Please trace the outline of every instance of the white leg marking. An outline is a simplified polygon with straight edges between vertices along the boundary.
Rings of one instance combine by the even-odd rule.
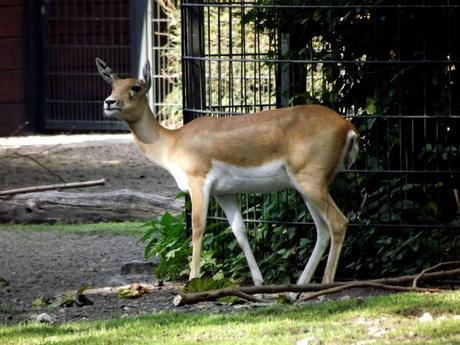
[[[217,196],[214,196],[223,209],[238,243],[242,249],[244,253],[250,269],[253,281],[256,286],[263,284],[263,278],[250,246],[247,236],[247,231],[239,208],[234,195],[221,195]]]
[[[320,213],[316,210],[315,206],[310,203],[306,202],[308,208],[316,227],[317,231],[317,239],[312,253],[307,263],[305,268],[300,277],[297,284],[304,284],[310,282],[311,279],[330,241],[330,233],[328,224],[324,220]]]
[[[304,197],[305,202],[315,224],[317,232],[317,237],[315,245],[311,255],[302,273],[297,282],[298,285],[309,283],[330,241],[330,232],[328,226],[321,215],[312,204],[308,202],[306,197]],[[288,297],[292,300],[296,300],[300,293],[289,293]]]

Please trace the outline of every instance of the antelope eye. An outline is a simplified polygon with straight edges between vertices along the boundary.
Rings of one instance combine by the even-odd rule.
[[[135,85],[131,87],[131,90],[136,93],[140,92],[141,88],[140,86],[136,85]]]

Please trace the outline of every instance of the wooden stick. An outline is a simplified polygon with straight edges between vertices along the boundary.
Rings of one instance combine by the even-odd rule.
[[[255,286],[236,288],[228,288],[195,293],[179,294],[174,300],[174,305],[179,306],[213,300],[223,297],[230,296],[235,296],[250,300],[240,293],[249,295],[258,294],[274,293],[297,292],[318,292],[316,297],[326,293],[335,293],[326,291],[336,288],[339,291],[361,286],[376,287],[387,289],[392,285],[392,290],[407,291],[425,291],[432,292],[436,290],[432,289],[424,289],[411,287],[395,286],[396,285],[411,282],[420,274],[409,275],[393,278],[384,278],[365,281],[345,282],[339,282],[327,284],[314,284],[296,285],[292,284],[276,285]],[[455,276],[460,276],[460,268],[446,271],[439,271],[425,274],[419,278],[424,280],[450,277]],[[257,298],[258,303],[263,301]]]
[[[56,177],[63,183],[67,183],[67,182],[63,177],[56,173],[45,165],[46,164],[41,163],[38,159],[33,157],[33,155],[25,155],[20,153],[16,151],[15,153],[14,151],[14,155],[18,157],[25,158],[30,160],[45,170],[52,175]]]
[[[454,265],[460,265],[460,261],[450,261],[448,262],[444,262],[438,263],[438,264],[431,267],[425,269],[416,276],[413,281],[412,287],[417,287],[417,283],[425,274],[438,268],[443,266]]]
[[[442,291],[438,289],[422,288],[412,287],[393,285],[371,282],[361,282],[357,281],[359,282],[354,282],[348,283],[344,285],[334,287],[316,292],[311,293],[304,297],[299,300],[301,301],[305,301],[313,299],[324,295],[331,294],[343,291],[349,289],[361,287],[373,287],[387,290],[398,291],[428,292],[438,292]]]
[[[85,187],[101,185],[105,185],[105,179],[100,179],[98,180],[87,181],[79,182],[65,183],[59,184],[47,185],[31,187],[27,187],[15,189],[0,191],[0,196],[19,194],[35,192],[48,191],[46,190],[64,189],[80,187]]]
[[[454,188],[453,190],[455,201],[456,199],[457,211],[460,212],[460,201],[458,189]]]

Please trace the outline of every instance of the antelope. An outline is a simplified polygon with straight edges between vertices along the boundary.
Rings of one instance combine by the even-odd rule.
[[[305,105],[271,110],[231,117],[200,117],[175,130],[170,130],[161,126],[150,109],[146,95],[151,86],[150,64],[148,60],[143,69],[143,79],[120,79],[105,62],[97,57],[96,64],[99,72],[103,79],[112,86],[111,95],[104,100],[104,116],[125,121],[133,135],[135,142],[148,159],[167,170],[174,178],[180,190],[189,193],[192,206],[192,258],[190,270],[190,279],[200,277],[200,258],[210,196],[214,197],[223,209],[239,245],[244,253],[255,285],[261,285],[264,281],[248,241],[246,228],[236,198],[237,193],[275,192],[292,186],[302,195],[316,227],[317,238],[313,251],[297,283],[304,284],[310,281],[330,242],[330,249],[323,277],[323,283],[333,282],[349,220],[342,214],[330,195],[328,186],[338,172],[354,163],[358,153],[358,132],[352,124],[333,110],[320,105]]]

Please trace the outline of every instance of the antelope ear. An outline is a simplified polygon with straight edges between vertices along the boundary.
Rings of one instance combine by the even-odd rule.
[[[143,71],[143,76],[146,87],[146,91],[148,91],[150,89],[151,85],[151,71],[150,62],[147,60],[144,66]]]
[[[96,65],[100,74],[105,81],[111,85],[113,84],[113,82],[119,79],[118,77],[112,70],[104,61],[99,58],[95,58]]]

